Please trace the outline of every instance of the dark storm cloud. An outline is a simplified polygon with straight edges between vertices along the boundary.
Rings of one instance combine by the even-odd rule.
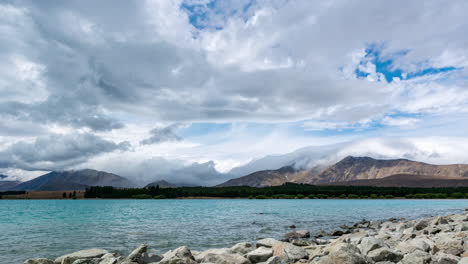
[[[90,158],[100,154],[111,152],[118,150],[127,150],[131,145],[127,142],[115,143],[91,134],[82,133],[80,134],[70,134],[66,135],[52,134],[45,136],[36,138],[33,142],[18,142],[13,144],[4,150],[0,152],[0,168],[7,168],[9,167],[27,170],[51,170],[79,164],[85,162]]]
[[[182,124],[175,124],[160,128],[155,128],[150,131],[151,136],[148,138],[141,141],[140,144],[145,145],[156,144],[164,142],[179,141],[183,140],[182,139],[176,132],[177,129],[183,126]]]

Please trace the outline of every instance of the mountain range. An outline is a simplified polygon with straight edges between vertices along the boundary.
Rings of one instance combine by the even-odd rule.
[[[182,183],[171,183],[165,180],[158,180],[156,181],[155,181],[146,185],[145,188],[154,187],[158,186],[161,188],[168,188],[185,187],[193,187],[197,185]]]
[[[348,156],[333,165],[315,165],[310,168],[302,168],[295,163],[273,170],[264,170],[256,171],[245,176],[233,178],[215,187],[244,186],[260,187],[281,185],[287,182],[320,185],[382,186],[413,187],[451,187],[468,186],[468,164],[436,165],[404,159],[376,159],[369,157],[358,157]],[[127,179],[115,174],[89,169],[82,170],[58,171],[51,172],[26,182],[8,181],[8,177],[0,174],[0,191],[11,190],[42,191],[83,190],[90,186],[136,187],[136,185]],[[175,184],[161,179],[148,184],[146,187],[157,186],[164,188],[171,188],[189,186],[196,186],[192,184]]]
[[[461,180],[452,182],[457,185],[468,183],[468,165],[463,164],[443,165],[435,165],[404,159],[383,160],[366,157],[358,157],[348,156],[340,161],[327,167],[322,165],[317,165],[309,169],[298,170],[294,170],[292,165],[275,170],[268,170],[258,171],[239,178],[229,180],[219,185],[219,187],[234,186],[252,186],[259,187],[279,185],[289,182],[319,185],[326,185],[332,183],[339,183],[342,185],[348,185],[348,183],[358,184],[356,181],[366,180],[365,183],[371,186],[380,186],[382,185],[391,186],[393,182],[377,180],[396,175],[399,175],[400,182],[394,185],[406,186],[405,181],[411,180],[411,186],[425,186],[428,179],[449,180]],[[436,187],[437,181],[432,181]],[[449,181],[444,184],[450,184],[452,181]]]
[[[51,191],[74,190],[83,190],[90,186],[103,186],[126,187],[134,187],[134,184],[125,178],[111,173],[89,169],[83,169],[85,170],[53,171],[29,181],[20,183],[10,189],[16,190],[35,191]]]

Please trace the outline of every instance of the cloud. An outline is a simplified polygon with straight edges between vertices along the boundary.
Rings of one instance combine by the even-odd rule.
[[[131,156],[135,164],[151,159],[178,160],[164,163],[176,170],[192,164],[201,164],[211,176],[209,160],[224,171],[249,160],[273,153],[285,153],[302,146],[326,144],[375,137],[432,135],[434,140],[457,134],[455,117],[468,113],[467,75],[468,53],[466,30],[468,3],[464,1],[391,2],[361,1],[191,1],[104,1],[97,3],[86,1],[7,1],[0,3],[0,145],[2,149],[1,165],[29,169],[52,169],[97,164],[92,162],[103,157],[111,158],[112,151],[121,149],[116,142],[131,141],[133,147],[147,156]],[[55,157],[36,153],[36,141],[54,145],[53,137],[68,143],[83,136],[94,137],[99,147],[58,153]],[[248,129],[235,129],[226,135],[214,129],[178,134],[175,126],[153,128],[154,124],[179,124],[190,126],[226,124],[235,128],[248,124]],[[261,130],[262,125],[272,130],[270,134]],[[16,157],[11,154],[16,143]],[[105,171],[115,164],[107,163]]]
[[[67,135],[52,134],[40,137],[31,142],[17,142],[0,151],[0,168],[17,168],[25,170],[53,170],[67,167],[83,163],[93,156],[118,150],[126,150],[130,147],[128,142],[122,142],[118,144],[103,139],[97,136],[90,134],[71,134]]]
[[[305,147],[292,152],[279,155],[271,155],[254,160],[244,165],[232,169],[228,174],[237,177],[245,175],[259,170],[276,169],[284,166],[293,165],[298,169],[307,169],[318,165],[323,166],[331,165],[349,155],[354,156],[368,156],[380,159],[396,159],[403,158],[435,164],[452,164],[456,163],[467,164],[468,160],[465,154],[468,149],[468,144],[465,138],[421,137],[396,137],[390,138],[375,137],[373,138],[363,139],[321,146],[315,146]]]
[[[421,119],[415,118],[397,117],[399,118],[390,117],[386,117],[382,119],[382,123],[386,125],[393,126],[409,126],[414,125],[419,122],[421,122]]]
[[[218,184],[228,179],[228,175],[218,172],[213,161],[199,162],[189,162],[178,159],[169,159],[161,157],[145,158],[140,159],[128,158],[133,154],[131,153],[120,155],[112,155],[104,159],[93,160],[80,166],[88,168],[91,163],[93,168],[104,170],[126,177],[141,186],[144,186],[152,182],[159,180],[165,180],[172,183],[185,184],[189,184],[207,186]]]
[[[453,54],[463,52],[463,38],[458,28],[448,31],[441,42],[435,42],[429,46],[425,40],[439,29],[446,33],[446,25],[459,22],[466,4],[459,2],[440,4],[433,2],[423,7],[412,3],[395,23],[391,12],[394,3],[310,2],[267,1],[260,3],[232,1],[210,5],[204,2],[170,1],[121,2],[103,15],[100,11],[105,5],[97,5],[93,12],[87,2],[62,3],[52,6],[47,3],[26,1],[2,5],[2,32],[5,37],[2,62],[4,87],[21,87],[4,91],[10,95],[0,107],[3,113],[19,119],[107,131],[122,128],[128,119],[122,116],[152,117],[158,121],[172,122],[217,121],[238,121],[279,122],[315,119],[354,123],[394,110],[394,105],[408,111],[425,111],[430,104],[444,109],[452,95],[461,92],[463,87],[457,86],[431,93],[418,92],[417,101],[411,100],[406,104],[396,104],[402,95],[413,95],[412,90],[420,88],[406,82],[389,87],[372,61],[363,64],[363,51],[373,42],[386,44],[379,46],[382,59],[392,60],[396,67],[409,72],[414,72],[421,68],[453,63],[455,67],[465,65],[464,61],[452,60]],[[339,71],[350,64],[352,73],[358,69],[370,74],[366,80]],[[372,18],[377,11],[381,15],[377,23],[369,23],[354,16]],[[442,18],[430,12],[434,8],[445,14],[455,12]],[[458,100],[456,111],[468,101],[463,95]],[[115,22],[124,18],[127,22],[126,27],[117,27]],[[392,56],[397,50],[409,50],[405,56]],[[393,34],[384,34],[380,28],[388,28]],[[407,25],[411,25],[412,31],[419,34],[408,34]],[[432,21],[433,27],[427,29],[425,21]],[[397,40],[388,38],[392,35],[402,36]],[[423,91],[434,89],[425,84]],[[346,38],[346,44],[335,40]],[[444,46],[447,41],[454,44],[450,47]],[[353,60],[351,54],[362,54]]]
[[[141,141],[140,144],[146,145],[162,143],[162,142],[175,141],[180,141],[183,139],[178,135],[176,134],[176,130],[184,126],[181,124],[173,124],[168,126],[160,128],[155,128],[150,131],[151,136],[148,138]]]

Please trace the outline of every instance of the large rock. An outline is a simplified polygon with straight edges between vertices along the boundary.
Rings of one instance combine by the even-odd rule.
[[[342,245],[336,246],[331,250],[329,254],[321,257],[316,258],[310,263],[325,264],[367,264],[368,262],[366,258],[360,254],[358,249],[354,246],[347,244],[340,244]]]
[[[124,257],[120,256],[119,256],[116,254],[108,253],[101,257],[101,262],[98,263],[101,264],[115,264],[123,262],[125,259]]]
[[[215,249],[210,249],[200,252],[194,256],[194,259],[198,262],[202,262],[206,256],[211,254],[212,255],[232,254],[231,249],[227,248],[213,248]]]
[[[287,239],[292,239],[305,238],[309,238],[310,236],[310,232],[306,230],[299,230],[297,231],[291,232],[286,234],[285,237]]]
[[[68,254],[56,258],[54,262],[57,264],[72,264],[75,260],[82,259],[95,258],[99,258],[108,253],[108,251],[107,250],[99,249],[85,249],[87,250],[82,250]]]
[[[32,258],[34,259],[29,259],[24,262],[24,264],[54,264],[54,261],[50,260],[51,259],[41,258]]]
[[[447,217],[443,216],[439,216],[435,218],[432,222],[433,225],[435,225],[448,224],[448,220]]]
[[[418,220],[415,225],[415,229],[418,231],[422,230],[429,226],[429,220],[427,219],[420,219],[422,220]]]
[[[80,259],[76,260],[71,264],[100,264],[101,260],[100,258],[91,258],[93,259],[87,258],[89,259]]]
[[[461,222],[460,231],[468,231],[468,222],[463,222],[462,224]]]
[[[244,255],[254,250],[254,248],[251,243],[241,242],[243,243],[239,243],[230,248],[230,253]]]
[[[367,256],[373,260],[374,262],[378,262],[385,261],[395,262],[395,263],[399,261],[403,258],[403,254],[397,251],[391,250],[392,249],[386,247],[382,247],[369,252]]]
[[[360,253],[360,249],[355,245],[350,243],[345,239],[341,239],[341,238],[334,241],[327,246],[326,246],[325,250],[329,252],[330,253],[339,252],[337,251],[353,252]]]
[[[260,247],[250,252],[246,255],[247,259],[253,263],[255,263],[262,262],[267,260],[271,257],[273,256],[273,252],[272,248]]]
[[[312,246],[304,247],[304,248],[307,252],[310,260],[329,254],[329,252],[330,251],[326,250],[326,246],[322,245],[315,245],[317,246]]]
[[[242,256],[237,254],[207,254],[202,261],[202,263],[223,264],[252,264],[249,260]],[[188,263],[186,264],[190,264],[192,263]]]
[[[110,257],[112,258],[108,258],[100,259],[102,260],[98,263],[101,264],[116,264],[120,261],[119,260],[118,258]]]
[[[197,263],[194,258],[188,247],[184,246],[183,246],[176,249],[169,251],[164,254],[162,260],[158,263],[161,264],[195,264]]]
[[[292,262],[297,261],[301,259],[305,259],[309,256],[308,255],[307,251],[303,248],[296,246],[286,242],[281,242],[274,244],[272,248],[273,250],[273,255],[279,257],[284,260],[288,262]]]
[[[434,261],[431,263],[438,264],[458,264],[460,259],[460,258],[449,254],[441,253],[440,252],[433,256]]]
[[[281,242],[277,240],[272,238],[263,238],[265,239],[258,240],[256,243],[256,247],[270,247],[270,249],[274,245],[278,243],[280,243]]]
[[[401,242],[397,245],[397,249],[398,249],[404,253],[408,253],[412,252],[416,250],[420,250],[426,252],[431,252],[434,246],[434,242],[426,238],[417,238],[413,239]]]
[[[456,237],[456,234],[451,232],[447,233],[443,232],[445,233],[438,233],[434,238],[435,246],[441,251],[445,253],[457,256],[462,254],[464,251],[463,243],[462,238],[458,237]]]
[[[371,251],[375,249],[381,248],[385,246],[384,242],[381,240],[374,237],[366,237],[362,238],[360,243],[358,247],[360,250],[362,254],[366,255]]]
[[[427,264],[431,263],[431,255],[428,253],[420,250],[416,250],[411,253],[405,255],[401,261],[402,264]]]
[[[271,256],[273,257],[270,257],[267,261],[259,263],[257,264],[286,264],[286,262],[280,258],[276,256]]]
[[[143,263],[153,263],[158,262],[163,259],[162,258],[162,257],[158,255],[145,252],[145,253],[142,254],[142,259]]]
[[[460,260],[458,264],[468,264],[468,257],[464,257],[461,259]]]
[[[308,240],[302,239],[293,239],[288,242],[292,243],[294,245],[303,247],[312,245],[313,244],[315,243],[313,242]]]
[[[145,253],[146,253],[148,246],[145,244],[143,244],[141,245],[130,253],[127,257],[127,260],[133,262],[139,263],[140,264],[144,264],[143,255]]]

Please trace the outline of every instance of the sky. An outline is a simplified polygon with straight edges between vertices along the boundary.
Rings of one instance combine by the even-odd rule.
[[[90,168],[116,173],[142,184],[161,179],[177,182],[213,184],[260,169],[275,169],[301,159],[303,168],[320,162],[333,162],[347,155],[365,155],[381,158],[405,158],[438,164],[468,163],[468,40],[468,1],[369,1],[249,0],[124,0],[16,1],[0,1],[0,173],[22,180],[31,179],[49,171]]]

